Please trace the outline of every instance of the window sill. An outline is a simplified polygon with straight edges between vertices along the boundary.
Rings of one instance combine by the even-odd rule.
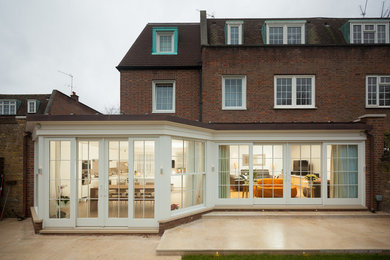
[[[222,110],[227,111],[231,110],[232,111],[243,111],[248,109],[246,108],[241,108],[243,107],[237,108],[223,107]]]
[[[386,109],[390,108],[390,106],[366,106],[367,109]]]
[[[167,113],[174,114],[175,112],[176,111],[172,111],[170,110],[171,111],[159,110],[155,110],[151,112],[154,113],[164,113],[169,114]]]
[[[277,110],[282,110],[286,109],[291,110],[297,109],[295,110],[315,110],[319,108],[315,107],[306,107],[290,106],[274,106],[274,109]]]
[[[165,52],[152,52],[152,55],[177,55],[177,52],[163,53]]]

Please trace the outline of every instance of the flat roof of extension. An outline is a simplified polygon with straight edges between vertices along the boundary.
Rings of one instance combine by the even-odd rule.
[[[255,122],[226,123],[212,122],[202,122],[190,120],[168,115],[96,115],[27,115],[27,121],[31,123],[36,122],[115,122],[124,122],[128,121],[137,122],[160,122],[164,121],[202,128],[212,130],[291,130],[370,130],[372,127],[366,124],[359,122],[275,122],[271,123]]]

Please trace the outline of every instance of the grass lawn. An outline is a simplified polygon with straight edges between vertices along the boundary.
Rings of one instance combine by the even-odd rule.
[[[307,255],[309,254],[301,255],[270,255],[262,254],[260,255],[228,255],[224,256],[206,255],[193,255],[183,256],[181,260],[296,260],[300,259],[321,260],[325,259],[340,260],[361,260],[366,259],[381,260],[385,260],[390,259],[390,255],[365,254],[341,254],[319,255]]]

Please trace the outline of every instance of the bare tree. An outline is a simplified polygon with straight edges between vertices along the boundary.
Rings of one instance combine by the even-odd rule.
[[[116,114],[120,114],[120,108],[118,106],[112,105],[114,106],[106,107],[105,106],[104,113],[104,114],[108,114],[111,115]]]

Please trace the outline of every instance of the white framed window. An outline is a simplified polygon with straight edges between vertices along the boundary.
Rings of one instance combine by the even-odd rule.
[[[153,81],[153,88],[152,92],[153,92],[152,96],[153,100],[153,113],[175,113],[175,81],[171,80],[160,80],[158,81]]]
[[[229,45],[238,45],[243,44],[243,21],[227,21],[226,24],[226,38],[227,36],[226,43]]]
[[[246,76],[238,76],[222,76],[222,110],[246,110]]]
[[[152,53],[154,55],[176,55],[178,52],[178,31],[177,27],[155,27],[157,28],[153,28],[153,32],[152,39],[153,40]]]
[[[315,108],[315,76],[311,75],[294,75],[296,76],[288,75],[279,75],[274,77],[274,108]]]
[[[390,75],[382,76],[372,75],[370,75],[366,77],[366,107],[370,108],[374,108],[383,107],[390,108]]]
[[[160,31],[162,32],[157,32],[157,52],[162,53],[169,53],[173,52],[174,46],[174,32],[164,31]]]
[[[26,112],[31,113],[36,113],[37,111],[37,104],[36,100],[28,100],[27,103],[27,109],[28,111]]]
[[[16,105],[16,100],[0,100],[0,115],[15,115],[16,113],[16,109],[17,103]]]
[[[389,22],[377,23],[364,23],[350,22],[350,42],[354,44],[374,44],[389,43]]]
[[[268,44],[305,44],[305,25],[306,21],[290,21],[292,22],[284,21],[266,21],[266,33],[267,31],[266,42]]]
[[[171,211],[178,210],[204,204],[204,190],[206,178],[205,177],[205,158],[206,154],[205,147],[205,142],[196,140],[178,139],[172,139],[172,162],[171,185]]]

